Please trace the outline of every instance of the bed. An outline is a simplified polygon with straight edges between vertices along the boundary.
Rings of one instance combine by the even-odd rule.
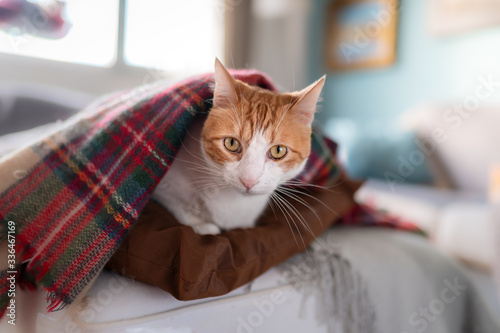
[[[318,255],[316,246],[271,269],[253,281],[223,296],[193,301],[179,301],[160,289],[108,271],[102,272],[88,291],[86,300],[77,311],[68,307],[60,311],[47,313],[44,291],[21,290],[15,298],[18,302],[17,325],[13,327],[7,323],[5,317],[0,323],[0,331],[5,332],[253,332],[437,332],[441,333],[478,332],[499,332],[500,327],[493,309],[487,305],[470,275],[460,264],[443,255],[422,236],[411,233],[380,228],[332,227],[315,242],[326,244],[331,251],[328,256]],[[43,133],[58,129],[58,122],[21,132],[11,133],[0,137],[0,147],[14,148],[28,143]]]

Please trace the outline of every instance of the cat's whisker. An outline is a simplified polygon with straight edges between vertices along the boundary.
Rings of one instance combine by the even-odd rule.
[[[297,196],[298,195],[289,196],[303,205],[311,210],[316,216],[321,225],[322,225],[322,221],[321,220],[317,214],[316,210],[309,204],[303,199]],[[313,235],[315,239],[321,247],[327,248],[326,244],[318,238],[310,231],[311,235]],[[339,218],[340,216],[337,212],[334,212]],[[292,195],[292,193],[288,193],[288,195]],[[282,188],[281,188],[282,190],[284,189]],[[305,193],[300,193],[303,194]]]
[[[166,156],[173,159],[174,160],[176,160],[189,163],[194,164],[200,165],[198,164],[201,164],[190,160],[184,159],[183,160],[180,156],[179,158],[179,154],[175,155],[166,154]]]
[[[346,181],[344,180],[340,181],[331,186],[323,186],[306,183],[302,181],[294,180],[290,180],[283,184],[284,185],[290,185],[300,187],[300,186],[305,187],[312,187],[320,189],[329,191],[333,193],[338,193],[340,192],[336,191],[331,190],[333,189],[340,186],[341,185]]]
[[[225,172],[222,167],[216,164],[216,163],[209,159],[206,159],[205,162],[208,166],[209,167],[219,170],[221,173],[222,175]]]
[[[202,165],[198,162],[193,161],[181,158],[182,157],[177,156],[176,158],[175,156],[175,160],[176,160],[190,164],[197,166],[198,166]]]
[[[215,166],[212,168],[208,168],[202,164],[200,163],[192,163],[190,167],[190,169],[199,171],[204,172],[213,172],[222,175],[223,173],[223,172],[222,168]]]
[[[274,206],[275,205],[272,199],[272,194],[271,194],[268,199],[268,204],[270,207],[272,211],[275,218],[277,219],[277,216],[275,211]]]
[[[198,179],[189,183],[192,185],[199,185],[197,184],[206,185],[219,185],[224,186],[227,184],[216,182],[215,180],[216,178],[212,176],[208,176],[204,177],[195,178]]]
[[[208,178],[208,177],[204,179],[197,178],[198,180],[190,182],[191,185],[202,184],[213,184],[214,182],[213,178],[212,177]]]
[[[277,194],[273,192],[270,197],[276,205],[280,210],[284,217],[289,227],[297,247],[300,247],[291,224],[288,217],[279,201],[278,202]],[[297,228],[296,224],[295,227]]]
[[[176,160],[193,165],[192,169],[195,170],[202,172],[218,172],[217,175],[222,175],[223,171],[221,167],[215,164],[212,164],[212,169],[206,168],[204,165],[207,161],[203,158],[196,155],[197,154],[191,153],[184,145],[184,148],[192,157],[197,158],[200,162],[193,161],[185,159],[182,158],[178,156],[174,157]]]
[[[302,190],[307,191],[309,193],[313,193],[312,190],[301,184],[297,183],[291,183],[287,182],[285,183],[279,186],[281,186],[287,188],[298,188]]]
[[[210,189],[220,189],[224,188],[224,185],[215,183],[210,183],[210,184],[203,186],[195,187],[195,190],[200,192],[204,192]]]
[[[302,218],[302,223],[307,231],[311,234],[317,243],[322,247],[326,249],[327,249],[327,247],[322,240],[315,235],[310,227],[306,222],[302,215],[294,206],[289,203],[291,209],[295,210]],[[304,205],[313,211],[314,213],[314,209],[309,205]],[[322,222],[317,215],[318,214],[315,214],[317,217],[321,225],[322,225]]]
[[[314,196],[307,193],[302,192],[296,189],[290,188],[286,188],[289,190],[293,192],[301,194],[310,198],[316,201],[325,207],[331,212],[335,214],[336,216],[340,218],[341,217],[337,212],[333,210],[326,204],[325,203]]]
[[[213,170],[198,170],[194,169],[192,170],[197,171],[201,174],[195,175],[194,174],[193,179],[197,180],[198,179],[205,179],[210,180],[214,183],[217,179],[221,179],[222,178],[222,174],[217,171]]]
[[[289,206],[287,203],[286,199],[279,195],[279,193],[275,192],[276,196],[276,198],[280,203],[283,207],[285,212],[287,213],[290,218],[291,221],[293,222],[298,234],[300,235],[301,241],[304,247],[304,249],[307,248],[307,247],[300,232],[300,230],[292,215],[293,212],[295,216],[295,217],[299,219],[299,218],[292,210],[292,213],[290,213],[289,209],[291,210]],[[302,224],[302,221],[298,221],[301,222]]]
[[[189,182],[191,183],[189,184],[197,184],[202,181],[204,181],[212,183],[216,183],[216,179],[221,178],[217,175],[205,174],[195,177],[193,177],[193,180]]]
[[[295,207],[290,203],[286,200],[285,200],[292,211],[295,211],[300,215],[301,219],[299,218],[303,225],[306,230],[307,231],[312,235],[314,239],[319,245],[320,246],[326,249],[328,249],[326,245],[321,239],[316,236],[310,227],[305,220],[302,214],[298,211],[296,207]],[[314,211],[312,208],[312,207],[309,206],[308,208]],[[322,223],[318,216],[318,218],[321,225],[322,225]]]
[[[314,234],[314,233],[303,216],[298,210],[297,208],[293,206],[290,202],[283,197],[283,199],[288,208],[290,209],[302,224],[308,233],[309,232],[316,240],[316,236]],[[311,207],[307,207],[310,208],[316,215],[321,224],[321,221],[315,212]],[[288,194],[284,193],[280,193],[286,195],[288,196]]]
[[[202,142],[201,140],[196,137],[192,135],[190,131],[189,130],[186,134],[190,136],[192,139],[201,144]],[[183,140],[182,144],[184,148],[185,147],[184,142]]]
[[[216,169],[210,170],[206,168],[204,168],[202,164],[199,162],[192,161],[180,158],[181,157],[176,157],[176,160],[181,161],[179,162],[185,163],[189,165],[189,169],[196,170],[202,172],[211,172],[209,171],[217,172],[221,172],[218,174],[222,174],[222,170],[220,169]]]
[[[205,160],[201,154],[198,154],[192,153],[185,145],[183,141],[182,145],[185,151],[190,155],[198,160],[202,163],[206,162],[205,161]],[[196,139],[197,138],[192,137],[193,139],[198,141],[201,145],[201,141]]]
[[[224,178],[224,173],[222,170],[216,169],[205,169],[193,168],[194,171],[200,173],[200,176],[212,176],[220,179]]]
[[[314,214],[320,223],[321,223],[321,220],[317,213],[317,211],[309,204],[303,199],[301,198],[297,195],[288,189],[282,187],[278,187],[276,190],[283,194],[287,195],[288,196],[296,201],[300,203],[311,210]]]

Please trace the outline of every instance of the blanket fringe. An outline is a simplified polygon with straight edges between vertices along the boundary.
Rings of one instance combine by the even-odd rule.
[[[61,310],[65,308],[65,307],[69,304],[63,300],[66,299],[65,295],[62,295],[53,291],[49,291],[54,288],[44,288],[44,290],[48,292],[48,296],[46,297],[46,301],[49,302],[47,309],[48,312],[53,312]]]

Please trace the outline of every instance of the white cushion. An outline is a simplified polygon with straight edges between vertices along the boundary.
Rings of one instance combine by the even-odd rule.
[[[381,180],[367,180],[356,194],[357,201],[385,211],[415,224],[428,233],[433,243],[445,253],[474,266],[492,272],[495,266],[494,234],[493,230],[498,227],[492,214],[491,207],[485,196],[473,192],[444,190],[428,186],[409,184],[390,185]],[[500,267],[498,275],[500,279]]]
[[[453,110],[453,105],[422,107],[415,109],[404,116],[405,122],[409,127],[416,131],[419,137],[425,139],[429,148],[435,149],[435,154],[429,154],[428,158],[437,157],[446,169],[453,183],[458,189],[483,193],[487,193],[489,185],[489,174],[491,166],[500,161],[500,150],[494,148],[496,143],[500,141],[500,132],[497,127],[500,122],[500,107],[494,108],[480,108],[470,112],[466,110],[461,113]]]
[[[484,197],[473,192],[461,191],[452,191],[423,185],[407,184],[390,184],[382,180],[369,179],[363,185],[357,192],[355,197],[357,201],[386,211],[403,219],[413,223],[433,237],[435,227],[438,222],[440,212],[442,208],[451,203],[458,201],[480,202],[484,202]]]

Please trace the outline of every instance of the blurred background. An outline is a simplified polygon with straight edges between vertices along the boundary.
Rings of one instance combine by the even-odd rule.
[[[340,157],[353,176],[383,178],[387,170],[403,178],[405,182],[433,184],[448,188],[456,186],[463,174],[443,169],[443,161],[426,157],[426,163],[410,163],[407,156],[397,157],[420,147],[414,141],[425,110],[438,109],[447,115],[446,125],[458,126],[477,109],[485,109],[500,103],[500,90],[495,80],[500,81],[498,61],[500,57],[500,2],[493,0],[366,0],[188,0],[0,0],[0,122],[0,135],[21,130],[69,115],[99,95],[165,79],[174,81],[187,76],[212,70],[215,55],[229,67],[255,68],[268,73],[283,90],[300,89],[326,73],[328,76],[317,120],[341,145]],[[489,179],[483,169],[481,174],[471,178],[468,185],[475,190],[484,190]],[[397,170],[403,163],[413,171],[406,177]],[[49,104],[51,110],[60,105],[54,116],[40,106]],[[472,104],[464,111],[456,110],[453,105]],[[484,98],[467,99],[484,89]],[[497,156],[489,156],[488,167],[496,161]],[[418,117],[410,116],[414,110],[420,111]]]
[[[213,70],[214,57],[218,57],[229,67],[258,69],[269,74],[283,90],[301,89],[324,74],[328,76],[316,123],[340,144],[339,158],[353,177],[370,179],[372,186],[358,194],[360,200],[395,213],[416,223],[429,233],[436,244],[452,255],[489,275],[496,267],[490,237],[493,232],[491,208],[498,200],[500,152],[495,146],[500,139],[500,1],[494,0],[110,0],[0,0],[0,136],[0,152],[20,137],[15,133],[68,117],[100,95],[161,80],[175,81],[187,76]],[[485,293],[493,297],[491,284],[485,283]]]
[[[255,68],[269,74],[283,91],[299,90],[327,73],[327,78],[315,124],[339,143],[339,159],[352,177],[369,179],[357,193],[357,200],[417,224],[446,255],[464,263],[491,309],[500,316],[500,305],[496,291],[500,290],[500,262],[497,255],[500,248],[500,151],[496,146],[500,139],[500,0],[148,0],[0,0],[0,158],[21,143],[38,138],[59,121],[66,119],[103,94],[164,80],[173,82],[192,75],[212,71],[216,56],[231,68]]]

